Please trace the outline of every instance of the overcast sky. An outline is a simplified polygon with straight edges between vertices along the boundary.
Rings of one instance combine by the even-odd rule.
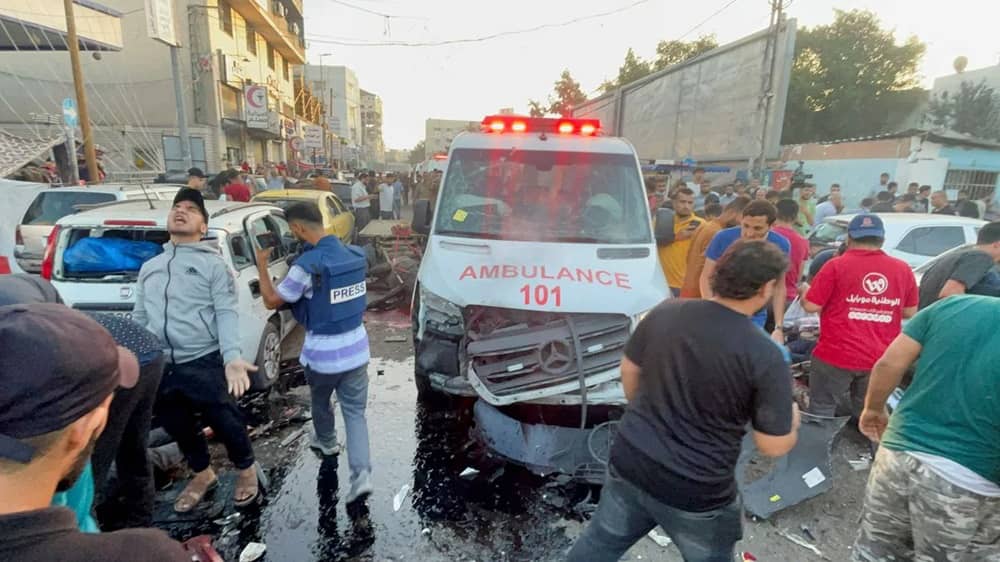
[[[476,120],[505,106],[526,114],[528,99],[545,99],[562,69],[567,68],[590,95],[604,79],[615,75],[629,46],[644,58],[653,58],[657,41],[714,33],[722,44],[765,28],[770,14],[767,0],[738,0],[692,32],[693,28],[732,0],[644,0],[342,0],[304,0],[309,63],[317,63],[321,53],[332,53],[323,62],[353,67],[363,88],[381,95],[384,106],[384,137],[387,148],[410,148],[424,137],[425,118],[439,118]],[[1000,3],[995,0],[952,0],[930,3],[880,0],[794,0],[786,12],[804,26],[829,23],[833,18],[833,7],[871,9],[902,38],[915,34],[928,46],[921,70],[925,86],[929,87],[936,76],[952,73],[952,60],[962,54],[969,58],[969,70],[1000,63]],[[425,47],[407,46],[354,46],[335,43],[399,42],[420,43],[470,38],[566,21],[623,8],[621,12],[568,25],[477,42]],[[397,17],[388,19],[350,7],[346,4]]]

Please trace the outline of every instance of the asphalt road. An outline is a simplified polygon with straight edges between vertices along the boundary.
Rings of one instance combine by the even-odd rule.
[[[266,561],[370,560],[375,561],[558,561],[581,531],[598,490],[553,477],[543,478],[490,457],[471,436],[471,416],[465,404],[455,408],[429,407],[417,402],[407,317],[390,314],[368,319],[373,350],[368,410],[375,491],[365,505],[345,506],[341,499],[348,486],[347,455],[323,461],[309,449],[307,436],[294,437],[304,425],[295,422],[257,438],[254,448],[273,479],[264,504],[258,512],[247,512],[237,528],[229,532],[210,521],[231,511],[226,505],[196,523],[160,523],[180,538],[209,532],[226,560],[235,560],[247,541],[264,542],[267,546]],[[849,556],[867,472],[852,472],[847,462],[866,450],[863,439],[850,428],[843,433],[834,450],[835,490],[777,514],[771,521],[747,521],[739,550],[749,551],[760,560],[847,560]],[[269,398],[276,420],[297,406],[308,406],[308,389],[292,375],[290,388]],[[625,560],[681,560],[674,546],[661,547],[647,537],[630,550]],[[823,552],[823,558],[777,534],[781,529],[816,545]],[[165,504],[180,487],[179,483],[161,497]],[[480,472],[465,479],[459,475],[468,467]],[[338,431],[344,443],[341,419],[338,413]],[[402,497],[398,511],[393,504],[396,496]]]

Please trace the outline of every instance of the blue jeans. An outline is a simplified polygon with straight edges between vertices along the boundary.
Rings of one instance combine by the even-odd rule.
[[[319,441],[325,445],[336,444],[335,418],[331,401],[332,393],[336,391],[345,425],[349,465],[352,478],[363,471],[371,470],[369,438],[365,413],[368,390],[367,363],[355,370],[333,374],[317,373],[307,366],[305,373],[310,388],[313,422]]]
[[[567,562],[617,562],[625,552],[658,524],[677,546],[686,562],[729,562],[733,561],[735,544],[742,536],[741,503],[739,499],[722,508],[705,512],[686,512],[661,503],[619,476],[611,466],[602,490],[598,507],[588,527],[573,546],[567,558]]]

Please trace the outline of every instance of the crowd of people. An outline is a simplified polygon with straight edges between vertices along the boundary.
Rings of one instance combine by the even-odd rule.
[[[177,496],[172,509],[182,514],[196,509],[219,484],[206,439],[206,424],[225,448],[236,473],[232,502],[238,508],[258,503],[266,489],[266,479],[257,461],[238,399],[251,388],[255,366],[240,356],[237,293],[233,276],[215,241],[204,239],[208,221],[202,190],[182,187],[168,212],[165,251],[142,265],[135,288],[136,302],[131,320],[98,313],[82,313],[63,305],[57,290],[50,283],[28,275],[0,275],[0,498],[0,559],[24,561],[120,560],[191,561],[191,553],[151,526],[154,488],[150,453],[150,427],[154,418],[176,443],[192,475]],[[312,403],[311,447],[325,458],[339,454],[330,395],[336,393],[345,422],[351,479],[345,502],[349,505],[364,501],[373,491],[366,416],[368,339],[363,322],[367,260],[363,252],[326,233],[317,207],[298,203],[285,211],[292,233],[306,246],[282,281],[274,286],[267,271],[267,251],[258,252],[262,298],[268,308],[288,305],[307,333],[299,362],[306,368]],[[121,503],[112,513],[94,509],[108,500]]]
[[[810,359],[808,414],[817,417],[850,416],[861,433],[880,445],[871,472],[853,557],[855,561],[914,560],[989,560],[1000,557],[1000,420],[996,406],[1000,385],[994,366],[1000,335],[993,328],[1000,319],[1000,222],[988,223],[979,230],[977,247],[951,254],[930,267],[919,286],[909,265],[884,253],[885,227],[878,214],[862,211],[849,220],[845,244],[810,263],[808,276],[802,275],[811,251],[804,235],[815,222],[843,210],[838,188],[813,207],[814,186],[783,192],[734,186],[721,194],[729,200],[717,217],[709,219],[707,209],[720,198],[697,169],[692,182],[674,184],[668,202],[673,211],[673,236],[657,240],[663,272],[674,296],[646,315],[627,344],[621,370],[628,405],[612,450],[605,487],[593,519],[570,553],[570,561],[614,561],[658,524],[669,536],[687,561],[731,561],[742,530],[735,469],[747,425],[760,454],[780,457],[795,446],[800,416],[792,397],[783,312],[797,299],[804,312],[817,315],[821,329]],[[915,185],[894,211],[912,211],[932,190]],[[891,393],[900,385],[907,387],[892,416],[886,407]],[[884,174],[878,200],[890,202],[894,187]],[[943,209],[931,193],[928,210]]]

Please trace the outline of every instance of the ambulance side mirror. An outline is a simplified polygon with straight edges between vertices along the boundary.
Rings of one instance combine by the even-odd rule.
[[[660,208],[656,210],[654,231],[654,235],[657,245],[666,245],[672,243],[675,239],[674,229],[675,215],[673,209]]]
[[[430,233],[433,210],[430,199],[421,199],[414,202],[413,211],[412,230],[417,233],[425,235]]]

